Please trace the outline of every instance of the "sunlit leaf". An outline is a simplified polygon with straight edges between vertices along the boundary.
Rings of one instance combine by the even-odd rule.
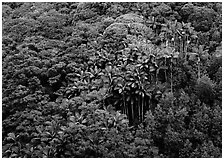
[[[13,138],[11,139],[15,139],[15,134],[13,133],[8,133],[8,137]]]

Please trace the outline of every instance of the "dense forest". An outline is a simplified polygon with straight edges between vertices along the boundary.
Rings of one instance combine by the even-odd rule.
[[[160,158],[181,157],[185,158],[222,157],[222,40],[222,3],[216,2],[112,2],[71,2],[65,3],[23,2],[2,2],[2,156],[13,158],[75,158],[80,157],[131,158],[155,157]]]

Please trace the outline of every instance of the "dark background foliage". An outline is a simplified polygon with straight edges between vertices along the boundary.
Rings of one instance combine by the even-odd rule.
[[[125,2],[121,3],[113,2],[66,2],[62,3],[4,2],[2,6],[2,61],[2,149],[3,157],[21,158],[51,158],[99,157],[130,158],[150,157],[165,158],[173,157],[194,158],[210,158],[221,157],[222,149],[222,89],[222,52],[222,4],[215,2],[158,2],[142,3]]]

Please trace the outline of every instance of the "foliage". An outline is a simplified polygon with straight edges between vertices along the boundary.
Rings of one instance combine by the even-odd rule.
[[[222,76],[222,44],[221,2],[121,2],[73,2],[43,3],[27,2],[23,3],[15,2],[3,2],[2,7],[2,62],[2,152],[4,158],[95,158],[99,157],[110,158],[206,158],[214,158],[221,157],[222,149]]]

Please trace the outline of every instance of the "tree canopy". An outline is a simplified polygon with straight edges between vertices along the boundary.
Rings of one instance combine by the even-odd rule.
[[[217,158],[222,156],[222,35],[222,2],[56,2],[2,2],[2,9],[2,154],[4,158],[96,158],[101,157],[110,158]]]

